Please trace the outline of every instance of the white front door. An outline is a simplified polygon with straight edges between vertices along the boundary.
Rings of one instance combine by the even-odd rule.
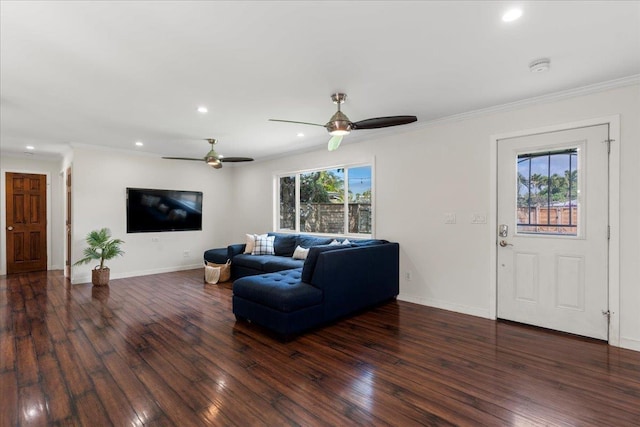
[[[604,340],[608,337],[608,303],[608,141],[609,125],[600,125],[498,140],[498,206],[497,267],[498,289],[497,316],[501,318]]]

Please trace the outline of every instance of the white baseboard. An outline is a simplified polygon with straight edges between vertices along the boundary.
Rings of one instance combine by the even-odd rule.
[[[437,308],[460,313],[485,318],[492,319],[489,308],[484,309],[457,304],[426,298],[405,294],[400,294],[397,299],[399,300]]]
[[[620,341],[620,347],[623,348],[636,351],[640,351],[640,340],[633,339],[627,338],[622,338],[621,336]]]
[[[133,277],[164,273],[202,268],[203,268],[203,264],[200,262],[196,264],[166,267],[155,269],[143,270],[121,273],[112,273],[110,276],[110,280]],[[71,284],[82,284],[91,282],[91,274],[82,274],[71,278]]]

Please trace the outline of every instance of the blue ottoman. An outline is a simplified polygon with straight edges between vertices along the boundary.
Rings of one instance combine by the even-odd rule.
[[[238,320],[248,320],[273,330],[283,338],[287,338],[316,325],[323,315],[323,294],[322,290],[301,281],[301,268],[245,277],[236,280],[233,285],[233,312]]]
[[[219,264],[223,264],[227,262],[228,258],[228,252],[227,248],[218,248],[216,249],[211,249],[204,252],[204,259],[205,263],[207,262],[211,262]]]

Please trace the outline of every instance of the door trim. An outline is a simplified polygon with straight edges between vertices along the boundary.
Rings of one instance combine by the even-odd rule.
[[[487,244],[490,256],[490,288],[489,315],[491,319],[497,319],[497,289],[498,285],[497,266],[497,219],[498,164],[497,160],[498,152],[498,140],[517,137],[568,130],[575,128],[605,124],[609,125],[609,134],[612,141],[609,162],[609,224],[611,229],[609,245],[608,280],[608,301],[611,314],[609,326],[609,338],[608,343],[613,346],[620,346],[620,234],[620,115],[613,115],[530,129],[490,135],[490,188],[489,211],[489,238]]]
[[[52,266],[51,262],[52,248],[52,212],[51,189],[51,175],[50,171],[34,170],[4,169],[0,169],[0,187],[6,189],[6,173],[18,173],[46,175],[46,195],[47,199],[46,204],[47,225],[46,229],[47,239],[47,270],[51,270]],[[0,198],[0,248],[0,275],[7,275],[7,267],[6,246],[7,242],[6,233],[6,195],[4,189]]]

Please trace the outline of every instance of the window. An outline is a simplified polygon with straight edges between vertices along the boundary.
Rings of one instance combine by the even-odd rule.
[[[532,234],[548,234],[577,236],[578,232],[579,191],[578,172],[578,148],[572,148],[566,150],[551,152],[524,154],[518,156],[518,180],[517,229],[518,233]]]
[[[372,168],[370,164],[299,172],[278,176],[278,227],[279,231],[290,231],[339,235],[372,235]]]

